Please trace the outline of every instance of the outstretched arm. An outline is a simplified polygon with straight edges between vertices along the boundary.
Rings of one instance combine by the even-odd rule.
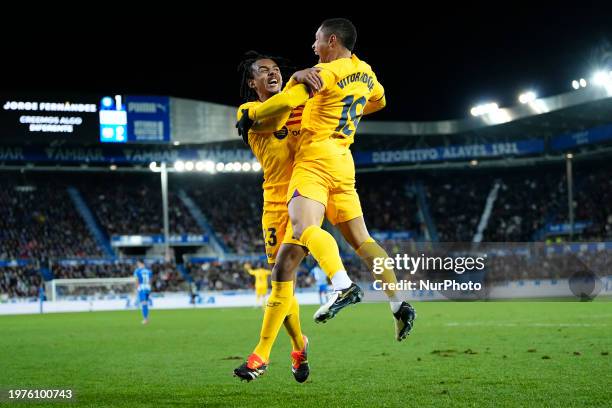
[[[289,118],[290,112],[288,112],[285,114],[268,118],[260,121],[254,122],[249,131],[256,132],[265,132],[265,133],[277,131],[283,127]],[[242,111],[251,107],[258,104],[250,102],[241,105],[237,112],[237,121],[241,121],[240,120],[242,116]]]
[[[299,84],[284,90],[256,107],[249,109],[249,118],[254,121],[261,121],[271,117],[282,115],[303,104],[309,99],[309,93],[307,88],[304,84]]]
[[[255,121],[259,121],[274,116],[289,112],[296,107],[302,105],[317,92],[324,90],[329,83],[333,83],[334,77],[332,72],[316,67],[302,70],[294,73],[283,91],[269,99],[262,104],[254,108],[249,109],[249,118]]]
[[[245,271],[249,274],[253,276],[255,274],[252,268],[250,263],[245,263],[244,266]]]

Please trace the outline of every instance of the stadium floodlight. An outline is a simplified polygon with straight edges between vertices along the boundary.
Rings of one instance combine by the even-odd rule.
[[[253,171],[258,172],[261,170],[261,166],[259,162],[257,162],[253,164],[252,169]]]
[[[583,88],[587,86],[587,81],[583,78],[582,77],[579,81],[580,86],[583,87]]]
[[[179,172],[181,172],[185,170],[185,164],[183,161],[179,160],[174,163],[174,169]]]
[[[611,79],[609,74],[607,72],[603,71],[598,71],[593,75],[592,80],[592,81],[595,85],[602,86],[607,86],[610,82]]]
[[[213,173],[215,170],[215,163],[212,161],[209,160],[204,162],[204,170],[210,173]]]
[[[217,163],[215,167],[216,171],[218,171],[220,172],[225,170],[225,164],[220,162],[218,163]]]
[[[580,88],[580,84],[578,80],[574,80],[573,79],[572,84],[573,89],[578,90]]]
[[[519,95],[519,101],[521,104],[525,104],[533,101],[537,99],[537,95],[532,91],[528,91]]]
[[[491,113],[496,111],[499,110],[499,106],[495,103],[491,103],[489,104],[488,104],[486,109],[486,113]]]
[[[194,169],[194,162],[192,161],[189,161],[185,162],[185,170],[188,171],[193,171]]]
[[[195,169],[198,171],[204,171],[205,169],[205,163],[202,161],[197,161],[195,165]]]
[[[477,105],[470,110],[470,113],[474,116],[481,116],[487,114],[491,114],[499,110],[499,107],[497,103],[487,103],[485,104]]]
[[[242,171],[250,171],[251,169],[251,164],[247,162],[246,162],[242,164]]]

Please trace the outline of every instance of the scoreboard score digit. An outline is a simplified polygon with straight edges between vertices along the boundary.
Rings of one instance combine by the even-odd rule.
[[[106,96],[101,99],[100,106],[100,141],[106,143],[166,143],[170,141],[170,98],[153,96],[129,96],[115,95],[114,97]]]
[[[100,142],[107,143],[123,143],[127,142],[127,125],[128,121],[127,116],[127,112],[123,103],[123,99],[121,95],[117,95],[113,98],[106,96],[101,99],[99,112],[100,130]]]

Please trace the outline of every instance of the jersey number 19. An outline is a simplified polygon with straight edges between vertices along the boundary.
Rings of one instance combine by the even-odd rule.
[[[354,99],[354,95],[349,95],[342,100],[343,105],[343,109],[339,124],[335,131],[338,132],[342,132],[344,135],[349,136],[357,129],[357,126],[361,118],[362,114],[357,114],[357,106],[362,105],[362,113],[367,101],[364,95],[355,101]]]

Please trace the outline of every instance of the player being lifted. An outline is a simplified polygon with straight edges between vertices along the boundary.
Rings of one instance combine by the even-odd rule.
[[[252,150],[262,167],[264,176],[263,189],[264,201],[262,219],[262,226],[268,263],[273,265],[271,281],[272,289],[264,311],[264,317],[259,342],[245,363],[234,370],[234,375],[249,382],[266,372],[272,346],[282,325],[284,325],[290,337],[292,348],[291,354],[293,375],[297,382],[303,382],[309,377],[309,367],[307,359],[308,338],[301,333],[298,302],[294,294],[294,280],[291,274],[299,264],[292,261],[296,257],[303,259],[304,249],[298,241],[291,239],[292,232],[286,232],[289,222],[285,197],[288,189],[293,161],[294,149],[300,130],[300,119],[303,107],[299,106],[285,114],[255,124],[250,131],[243,135],[243,139]],[[243,109],[257,106],[282,90],[282,74],[276,59],[253,52],[248,52],[239,67],[242,73],[241,95],[247,102],[239,107],[238,116]],[[287,268],[287,264],[292,264],[290,273],[282,273],[282,268]],[[279,248],[284,240],[283,249]]]
[[[335,225],[372,271],[374,258],[387,258],[386,251],[371,238],[366,227],[355,185],[355,167],[349,147],[353,142],[357,126],[362,116],[382,109],[385,105],[384,90],[370,66],[351,53],[356,41],[356,29],[349,20],[338,18],[324,21],[316,32],[313,48],[320,61],[313,69],[296,72],[288,83],[284,91],[256,106],[243,107],[242,115],[237,125],[240,134],[244,136],[253,124],[286,114],[296,107],[305,104],[302,116],[301,133],[297,145],[287,199],[293,236],[285,239],[298,239],[308,249],[332,282],[334,291],[327,303],[320,307],[314,315],[315,322],[324,322],[332,318],[346,306],[359,302],[364,294],[351,280],[343,266],[334,237],[320,227],[324,215]],[[415,315],[414,309],[406,302],[402,302],[394,291],[388,290],[387,294],[396,325],[396,339],[400,341],[405,338],[412,328]],[[394,270],[387,267],[381,275],[375,278],[387,282],[396,282]],[[308,87],[303,82],[317,93],[311,98]]]
[[[253,269],[250,263],[245,263],[244,268],[247,273],[255,278],[256,305],[261,305],[262,309],[265,309],[265,303],[266,297],[268,290],[268,277],[272,273],[267,269],[258,267]]]
[[[151,290],[152,272],[149,268],[145,267],[145,263],[141,258],[137,262],[137,267],[134,272],[134,276],[137,281],[137,291],[143,317],[142,324],[147,324],[149,320],[148,321],[149,311],[149,298]]]

